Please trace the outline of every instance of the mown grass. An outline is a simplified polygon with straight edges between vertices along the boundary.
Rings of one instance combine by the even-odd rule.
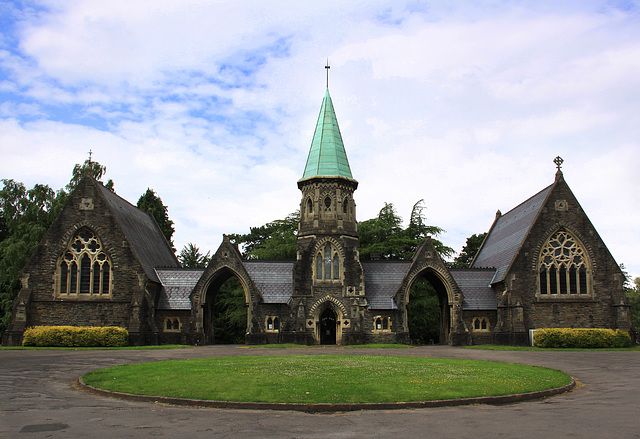
[[[635,346],[627,348],[544,348],[532,346],[518,346],[496,345],[474,345],[472,346],[464,346],[464,348],[469,349],[491,350],[508,351],[543,351],[547,352],[562,351],[640,351],[640,346]]]
[[[135,346],[113,347],[44,347],[20,346],[0,347],[0,350],[144,350],[167,349],[180,349],[191,348],[194,346],[186,345],[147,345],[145,346]]]
[[[84,383],[106,390],[136,394],[221,401],[300,403],[356,403],[418,401],[501,395],[534,391],[562,386],[569,383],[572,378],[560,371],[527,365],[469,360],[426,358],[336,355],[305,355],[301,356],[244,356],[141,363],[119,366],[93,371],[83,377]]]
[[[385,344],[381,343],[373,343],[357,345],[333,346],[335,345],[305,345],[289,343],[284,343],[282,344],[275,344],[253,345],[239,346],[242,348],[254,348],[277,349],[314,349],[339,348],[337,349],[346,348],[382,349],[401,349],[410,348],[413,346],[394,343]]]

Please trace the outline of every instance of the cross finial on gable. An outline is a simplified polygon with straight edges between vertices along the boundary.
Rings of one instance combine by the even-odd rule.
[[[565,161],[559,156],[558,156],[553,160],[557,167],[557,170],[560,171],[561,169],[562,163]]]

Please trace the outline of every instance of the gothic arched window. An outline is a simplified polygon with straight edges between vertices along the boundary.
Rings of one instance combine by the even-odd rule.
[[[332,201],[331,197],[327,196],[324,200],[325,207],[325,211],[331,211]]]
[[[82,229],[73,238],[58,264],[58,293],[69,295],[81,294],[92,295],[110,295],[111,264],[108,256],[103,250],[99,239],[94,233],[87,229]]]
[[[585,295],[589,294],[589,282],[590,270],[588,264],[588,256],[586,251],[580,243],[568,231],[560,230],[553,235],[542,248],[539,263],[539,294],[545,296],[553,295],[558,296]]]
[[[326,244],[323,248],[322,246],[316,255],[315,274],[316,280],[340,280],[340,257],[337,251],[330,244]]]
[[[309,199],[308,197],[307,202],[307,214],[309,214],[309,215],[313,213],[313,202],[310,197]]]

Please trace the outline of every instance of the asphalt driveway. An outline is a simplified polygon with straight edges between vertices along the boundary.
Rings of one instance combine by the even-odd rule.
[[[491,437],[528,438],[632,438],[640,435],[640,352],[520,352],[484,351],[445,347],[422,347],[402,350],[338,349],[333,348],[300,350],[252,349],[235,346],[209,346],[182,350],[96,351],[43,350],[39,351],[0,350],[0,438],[146,438],[150,437],[187,438],[223,437],[236,438],[357,438],[372,437],[487,438]],[[95,396],[75,389],[72,384],[76,378],[93,369],[125,363],[218,356],[298,354],[317,354],[328,353],[464,358],[524,363],[561,369],[576,378],[580,385],[571,392],[541,400],[500,406],[483,405],[405,410],[364,411],[326,414],[307,414],[302,412],[205,409],[126,401]]]

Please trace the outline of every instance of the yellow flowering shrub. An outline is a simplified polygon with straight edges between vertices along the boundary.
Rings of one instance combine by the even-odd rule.
[[[26,329],[23,336],[23,346],[56,347],[115,347],[126,346],[128,343],[128,332],[126,329],[117,327],[85,327],[63,326],[37,326]]]
[[[544,328],[536,331],[534,335],[534,345],[538,347],[549,348],[619,348],[631,346],[631,339],[628,333],[619,329],[615,330],[611,329],[589,328]]]

